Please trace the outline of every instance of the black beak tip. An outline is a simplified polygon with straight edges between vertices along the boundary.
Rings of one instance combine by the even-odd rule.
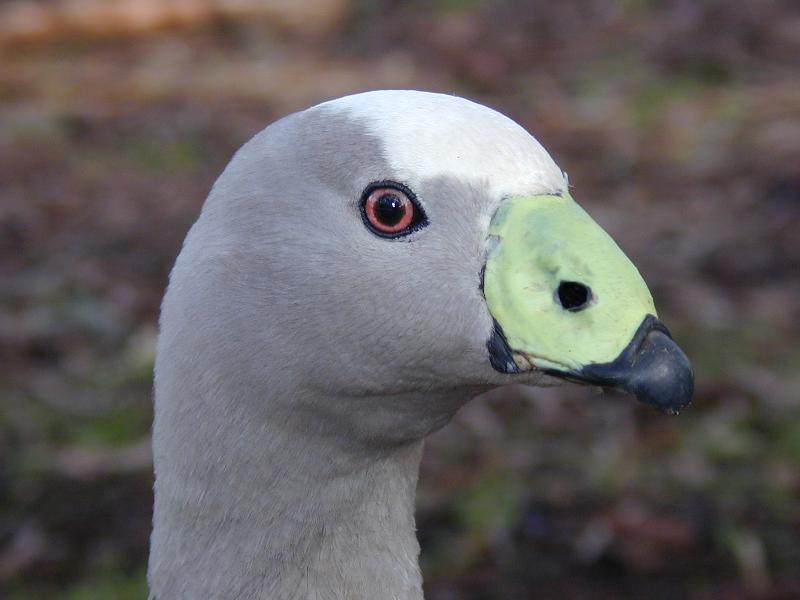
[[[588,365],[579,372],[579,380],[617,389],[633,395],[639,400],[654,407],[667,414],[676,414],[691,402],[694,389],[694,374],[687,356],[673,340],[665,326],[651,314],[642,323],[632,341],[616,360],[609,363]]]
[[[628,378],[619,387],[632,394],[639,400],[653,406],[666,413],[676,414],[690,403],[694,388],[694,375],[690,362],[682,350],[665,332],[655,329],[649,332],[643,341],[635,357],[635,362]]]

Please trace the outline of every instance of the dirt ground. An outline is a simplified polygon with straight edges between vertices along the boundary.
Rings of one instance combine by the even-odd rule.
[[[419,490],[418,525],[429,600],[678,598],[738,600],[800,598],[800,5],[789,0],[734,2],[443,0],[416,2],[350,0],[185,0],[181,2],[74,0],[0,0],[0,598],[78,600],[145,598],[144,576],[151,511],[151,381],[157,313],[169,269],[208,189],[236,148],[273,119],[331,97],[374,88],[416,88],[464,95],[504,111],[535,133],[569,175],[574,197],[615,237],[649,282],[661,316],[696,365],[695,403],[678,417],[664,417],[629,399],[576,387],[511,390],[472,402],[428,444]]]

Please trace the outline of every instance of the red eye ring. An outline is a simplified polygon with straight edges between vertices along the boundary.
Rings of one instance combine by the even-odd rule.
[[[373,229],[382,234],[391,235],[400,233],[412,225],[415,219],[415,205],[405,192],[394,187],[379,187],[372,190],[364,202],[364,214],[368,223]]]

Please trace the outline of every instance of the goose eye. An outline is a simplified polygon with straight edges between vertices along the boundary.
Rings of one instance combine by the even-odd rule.
[[[362,215],[367,226],[376,234],[383,237],[399,237],[411,232],[425,221],[424,213],[414,200],[413,195],[405,186],[391,182],[382,182],[370,186],[366,189],[362,197]]]

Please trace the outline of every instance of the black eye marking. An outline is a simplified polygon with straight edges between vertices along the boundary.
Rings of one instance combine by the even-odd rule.
[[[405,185],[389,180],[384,180],[370,183],[361,194],[360,209],[362,219],[369,230],[377,236],[391,239],[403,237],[427,225],[428,220],[414,193]]]

